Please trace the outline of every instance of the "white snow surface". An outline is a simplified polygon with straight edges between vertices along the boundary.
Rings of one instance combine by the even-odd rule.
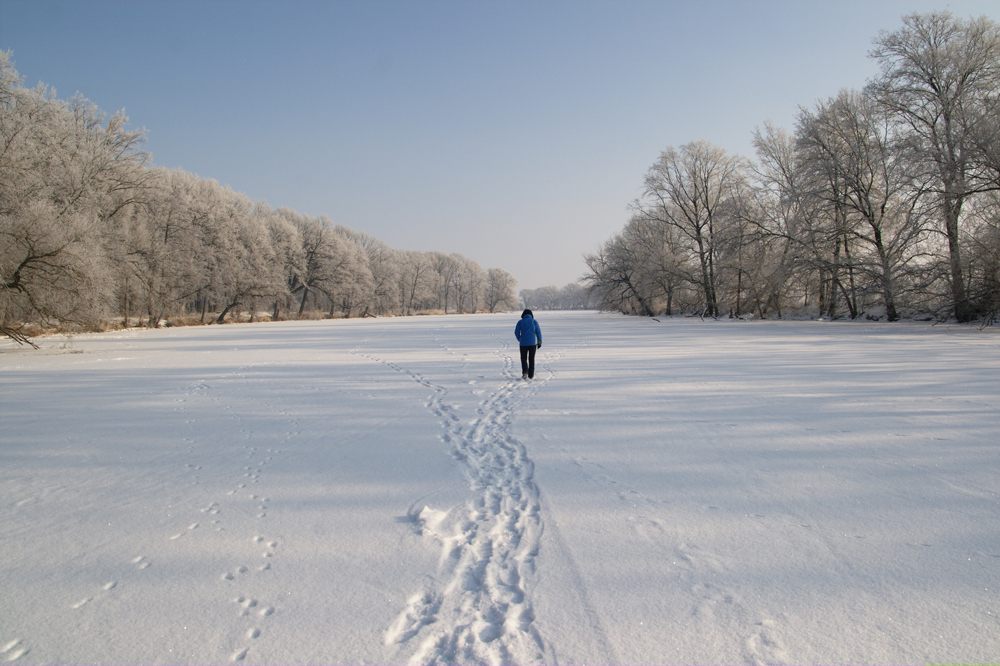
[[[544,339],[534,380],[522,382],[513,331],[517,314],[299,322],[144,330],[43,339],[37,352],[0,342],[0,661],[18,664],[407,663],[997,663],[1000,658],[1000,331],[923,323],[761,322],[634,318],[593,313],[539,312]]]

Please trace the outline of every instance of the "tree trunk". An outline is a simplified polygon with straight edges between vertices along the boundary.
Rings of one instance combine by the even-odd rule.
[[[738,270],[737,283],[736,306],[736,317],[738,318],[742,315],[741,308],[741,301],[742,281],[743,271],[741,265]]]
[[[846,234],[843,240],[845,255],[847,262],[848,281],[850,286],[849,295],[845,294],[845,298],[848,302],[849,309],[851,314],[851,319],[856,319],[860,313],[857,298],[856,281],[855,283],[853,260],[850,253],[849,240]]]
[[[230,310],[240,303],[240,299],[237,298],[228,304],[224,308],[216,320],[216,324],[223,324],[226,316]]]
[[[962,197],[954,194],[946,192],[943,203],[945,215],[946,233],[948,239],[951,281],[951,288],[954,305],[954,313],[957,321],[965,323],[972,320],[974,313],[966,291],[962,267],[958,220],[962,204]]]
[[[308,286],[304,285],[302,287],[302,296],[299,309],[298,310],[298,316],[300,319],[302,318],[306,303],[310,290]]]

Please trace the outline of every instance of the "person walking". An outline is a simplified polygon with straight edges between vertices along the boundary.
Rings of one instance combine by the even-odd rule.
[[[542,346],[542,338],[539,324],[533,317],[531,309],[525,309],[522,313],[521,318],[515,326],[515,334],[520,346],[520,355],[522,370],[522,379],[532,379],[534,375],[534,363],[536,350]]]

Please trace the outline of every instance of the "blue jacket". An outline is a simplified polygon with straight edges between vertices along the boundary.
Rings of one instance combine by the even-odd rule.
[[[515,327],[515,334],[520,346],[525,346],[530,347],[543,342],[539,325],[535,319],[530,315],[526,315],[519,320]]]

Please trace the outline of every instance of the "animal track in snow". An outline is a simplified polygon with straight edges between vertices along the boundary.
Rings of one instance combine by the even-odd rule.
[[[239,595],[233,600],[240,608],[239,617],[244,618],[255,617],[259,619],[266,618],[274,614],[275,610],[274,606],[268,605],[261,606],[256,598],[243,595]],[[230,657],[231,661],[241,661],[247,657],[250,648],[242,647],[236,649]],[[260,637],[262,633],[259,627],[251,626],[242,635],[247,639],[256,639]]]
[[[278,545],[278,542],[274,540],[269,540],[266,545],[268,550],[262,553],[262,558],[273,558],[274,552]],[[259,535],[255,535],[252,540],[256,543],[260,543],[264,541],[265,537]],[[260,567],[257,570],[265,570],[269,568],[269,565]]]
[[[240,616],[247,617],[258,604],[256,599],[240,596],[235,600],[241,607]]]
[[[662,543],[666,536],[666,530],[662,522],[655,518],[650,518],[641,516],[629,516],[628,520],[635,532],[644,540],[650,543]]]
[[[671,559],[681,577],[688,585],[692,599],[691,616],[695,621],[703,621],[715,626],[728,626],[734,637],[742,636],[742,661],[751,664],[777,664],[788,663],[789,658],[782,636],[784,623],[769,618],[759,619],[753,603],[743,599],[737,589],[714,582],[724,578],[729,569],[723,557],[694,545],[682,541],[674,548]]]
[[[29,653],[29,648],[23,644],[21,639],[14,639],[0,647],[0,655],[3,655],[4,660],[8,662],[13,662]]]
[[[297,419],[280,404],[270,404],[267,399],[255,403],[262,413],[274,415],[275,419],[286,423],[267,445],[259,446],[261,434],[243,415],[232,398],[241,399],[246,397],[245,387],[254,383],[267,384],[266,378],[256,377],[249,371],[252,366],[244,366],[215,382],[211,386],[199,385],[196,390],[207,391],[201,397],[215,402],[219,412],[233,424],[231,431],[244,440],[236,446],[240,452],[228,468],[212,470],[213,476],[227,475],[229,485],[210,501],[197,505],[202,529],[209,523],[218,531],[232,530],[243,519],[266,519],[270,506],[270,498],[262,490],[268,480],[265,471],[283,454],[282,446],[301,435],[302,429]],[[220,591],[224,590],[226,603],[234,598],[239,599],[228,642],[214,658],[218,661],[244,662],[255,660],[251,642],[265,636],[263,622],[276,612],[275,606],[264,603],[256,594],[263,591],[254,585],[264,581],[256,576],[268,576],[280,547],[279,540],[254,532],[247,534],[244,546],[257,547],[261,558],[252,563],[251,554],[240,548],[240,560],[230,561],[229,567],[220,572]],[[197,525],[193,523],[185,530],[175,530],[174,539],[188,538]],[[198,475],[197,464],[188,465],[191,475]],[[193,429],[198,422],[192,421],[187,424]],[[240,596],[228,596],[239,591]]]
[[[744,650],[747,663],[762,666],[766,664],[777,664],[790,663],[787,648],[782,639],[775,622],[768,618],[756,623],[751,634],[744,642]]]
[[[248,569],[246,566],[239,566],[233,572],[228,571],[224,573],[221,577],[223,580],[227,580],[231,581],[236,579],[236,577],[247,573]]]
[[[189,525],[185,531],[175,534],[170,537],[169,536],[170,540],[176,540],[182,537],[189,532],[194,530],[199,527],[199,523],[196,522]]]

